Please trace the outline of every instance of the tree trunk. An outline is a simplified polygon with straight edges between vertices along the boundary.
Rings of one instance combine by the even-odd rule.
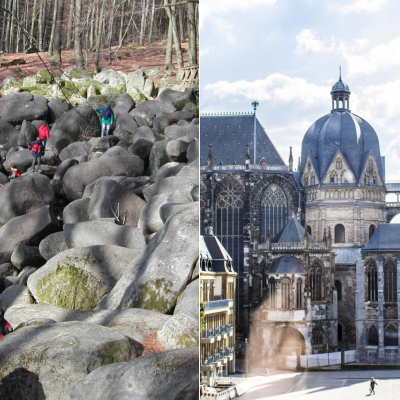
[[[74,43],[76,62],[76,67],[79,68],[83,68],[83,58],[81,44],[80,36],[81,26],[81,16],[82,0],[76,0],[76,12],[75,16],[74,33]]]
[[[96,45],[94,61],[94,73],[96,73],[100,72],[99,63],[100,55],[101,37],[103,29],[104,10],[105,8],[105,0],[102,0],[100,13],[99,20],[98,25],[99,23],[99,28],[96,35]]]
[[[174,2],[175,4],[175,0],[171,0],[171,3],[168,3],[168,0],[164,0],[164,5],[169,19],[170,19],[172,27],[172,32],[175,46],[177,63],[178,67],[179,74],[183,73],[182,72],[183,65],[183,61],[181,49],[178,32],[177,30],[176,15],[176,7],[173,6]]]
[[[169,21],[168,33],[167,38],[166,58],[165,67],[165,69],[169,70],[174,69],[174,66],[172,62],[172,23],[173,22]]]
[[[56,66],[61,66],[61,42],[62,26],[63,14],[64,4],[64,0],[58,0],[58,5],[57,18],[54,37],[54,57],[53,61]]]
[[[48,56],[52,56],[53,55],[54,41],[55,30],[57,19],[57,15],[58,1],[60,0],[54,0],[53,20],[50,38],[49,40],[48,55]]]
[[[145,34],[147,16],[146,13],[147,0],[142,0],[142,6],[141,25],[139,41],[139,45],[142,46],[143,46],[144,42],[144,38]]]
[[[68,15],[68,21],[66,37],[66,44],[65,48],[68,50],[72,48],[72,29],[74,17],[74,9],[75,3],[78,1],[74,0],[71,0],[70,7]]]
[[[32,12],[32,17],[31,21],[30,32],[29,45],[32,46],[33,44],[32,37],[33,39],[34,34],[35,22],[37,14],[37,0],[34,0],[34,2]]]
[[[108,63],[111,64],[111,56],[112,52],[111,50],[112,34],[114,22],[114,11],[116,6],[115,1],[116,0],[113,0],[110,12],[109,26],[108,39]]]
[[[183,5],[179,5],[178,7],[177,5],[179,20],[179,33],[180,43],[183,43],[184,41],[184,27],[183,18],[183,14],[184,8],[183,10]]]
[[[125,2],[123,3],[122,4],[121,16],[120,21],[119,37],[118,41],[120,46],[122,45],[123,35],[124,22],[125,12]]]
[[[155,0],[153,0],[152,5],[151,18],[149,30],[148,44],[150,45],[152,41],[153,26],[154,22],[155,6]]]
[[[40,52],[45,50],[43,45],[44,39],[44,18],[46,5],[46,1],[44,0],[43,0],[41,4],[40,3],[40,8],[38,26],[38,44]]]
[[[196,5],[192,2],[187,3],[187,26],[189,46],[188,54],[189,58],[189,65],[198,65],[197,54],[197,34],[196,30],[197,30],[195,10]]]

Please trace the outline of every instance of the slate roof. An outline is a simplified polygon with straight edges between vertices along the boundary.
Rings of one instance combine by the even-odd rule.
[[[333,251],[337,254],[335,258],[335,264],[346,265],[353,265],[359,260],[362,258],[361,253],[361,248],[332,248]]]
[[[206,235],[204,236],[200,236],[200,257],[212,261],[212,268],[213,272],[227,272],[225,265],[227,261],[232,261],[232,259],[217,237],[213,235]],[[234,272],[233,270],[230,272]]]
[[[361,249],[363,255],[368,252],[383,251],[400,251],[400,224],[389,224],[385,223],[383,224],[379,224],[366,246]]]
[[[207,161],[209,145],[212,144],[213,164],[216,165],[232,165],[236,164],[241,165],[245,165],[246,145],[249,144],[250,156],[250,163],[254,165],[254,145],[253,141],[254,129],[254,115],[242,114],[236,115],[209,116],[205,115],[200,115],[200,165],[207,165]],[[269,165],[285,165],[285,164],[275,147],[269,138],[260,122],[257,119],[256,126],[256,136],[257,140],[256,151],[256,164],[258,164],[263,157]]]
[[[349,87],[340,77],[339,81],[334,84],[332,88],[332,91],[350,91]]]
[[[304,239],[305,228],[300,224],[298,220],[292,217],[286,225],[271,241],[273,243],[303,243]],[[309,243],[316,243],[315,239],[309,235],[308,237]]]
[[[358,116],[346,110],[334,111],[319,119],[309,128],[304,137],[302,142],[301,175],[304,171],[307,155],[309,155],[318,166],[316,172],[321,182],[339,149],[356,178],[358,183],[362,177],[361,175],[366,159],[366,154],[372,153],[379,171],[382,178],[384,177],[378,137],[373,128],[364,120]]]
[[[296,257],[292,256],[283,256],[273,260],[271,265],[267,272],[270,274],[306,274],[307,272],[304,267],[304,262],[300,259]]]

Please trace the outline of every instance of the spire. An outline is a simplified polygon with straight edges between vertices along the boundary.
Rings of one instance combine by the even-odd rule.
[[[204,223],[205,221],[205,226],[204,231],[205,235],[213,235],[213,226],[212,214],[210,204],[210,200],[207,200],[207,206],[205,210],[205,215],[206,217]]]
[[[289,163],[289,170],[292,171],[293,171],[293,162],[292,147],[290,147]]]
[[[207,166],[208,170],[212,170],[213,163],[212,158],[212,146],[213,145],[209,144],[209,148],[207,162]]]
[[[245,159],[245,167],[246,169],[250,169],[250,155],[249,144],[246,145],[247,149]]]
[[[254,152],[253,163],[255,164],[257,163],[256,158],[256,143],[257,145],[256,138],[256,113],[257,107],[259,104],[259,102],[258,101],[254,101],[253,100],[252,105],[254,109],[254,129],[253,136],[254,148]]]
[[[330,227],[329,225],[328,230],[327,244],[331,249],[332,245],[332,240]]]
[[[349,99],[351,92],[348,85],[342,80],[341,71],[341,66],[339,66],[339,80],[333,85],[331,93],[332,99],[332,112],[335,112],[337,109],[341,111],[346,110],[350,111],[349,108]]]
[[[341,66],[339,66],[339,81],[342,81],[341,74]]]
[[[301,157],[299,157],[298,160],[298,169],[296,170],[300,171],[301,167]]]

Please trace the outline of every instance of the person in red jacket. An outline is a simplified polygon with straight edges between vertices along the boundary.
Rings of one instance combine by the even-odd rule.
[[[31,142],[28,147],[28,148],[32,150],[33,161],[31,167],[32,172],[35,172],[35,168],[36,162],[38,165],[38,172],[40,173],[42,172],[41,167],[41,157],[43,149],[43,147],[41,141],[39,137],[37,137],[36,141]]]
[[[17,178],[21,177],[21,174],[16,167],[17,166],[11,166],[11,174],[8,178],[10,181]]]
[[[2,338],[9,333],[13,331],[13,329],[10,324],[9,322],[4,319],[4,309],[2,308],[0,308],[0,338]]]
[[[43,147],[42,152],[44,151],[47,139],[49,138],[49,128],[46,122],[42,122],[38,130],[39,137],[41,141]]]

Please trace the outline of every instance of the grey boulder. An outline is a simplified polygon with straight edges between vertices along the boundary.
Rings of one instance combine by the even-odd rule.
[[[11,256],[11,261],[16,268],[20,270],[27,266],[40,267],[45,264],[46,260],[42,256],[40,253],[39,248],[20,244],[15,247]]]
[[[45,260],[49,260],[57,254],[68,249],[68,248],[65,242],[64,232],[57,232],[49,235],[40,242],[39,247],[39,251],[41,255]]]

